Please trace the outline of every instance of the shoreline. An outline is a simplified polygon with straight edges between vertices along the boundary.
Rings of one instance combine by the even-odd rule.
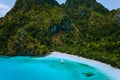
[[[86,64],[99,70],[105,74],[113,80],[120,80],[120,69],[115,68],[111,66],[108,64],[103,63],[99,61],[97,61],[90,59],[84,58],[79,56],[73,55],[68,54],[59,52],[51,52],[50,55],[46,56],[49,57],[51,57],[60,58],[72,61],[81,63]]]

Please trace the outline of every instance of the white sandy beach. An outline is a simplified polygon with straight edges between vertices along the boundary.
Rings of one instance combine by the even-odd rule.
[[[48,57],[52,57],[65,59],[77,62],[81,63],[86,64],[95,68],[101,71],[108,76],[113,80],[120,80],[120,69],[118,69],[114,68],[107,64],[97,61],[89,59],[83,58],[84,57],[79,57],[74,55],[70,55],[65,53],[56,52],[52,52]]]

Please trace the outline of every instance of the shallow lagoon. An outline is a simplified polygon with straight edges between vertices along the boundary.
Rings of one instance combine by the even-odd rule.
[[[0,57],[0,80],[111,80],[108,76],[104,74],[100,71],[88,65],[72,61],[64,59],[52,57],[47,56],[49,57],[36,58],[26,57]],[[61,60],[64,60],[64,62],[61,62]]]

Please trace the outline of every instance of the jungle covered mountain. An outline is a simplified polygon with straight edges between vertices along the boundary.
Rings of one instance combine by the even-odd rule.
[[[110,11],[103,6],[101,4],[96,2],[96,0],[66,0],[66,3],[61,5],[58,2],[54,0],[17,0],[15,6],[9,11],[5,17],[1,18],[0,19],[0,55],[15,56],[42,56],[46,55],[51,52],[56,51],[63,52],[76,55],[101,61],[110,64],[115,67],[119,67],[120,69],[120,15],[120,9],[116,10]]]

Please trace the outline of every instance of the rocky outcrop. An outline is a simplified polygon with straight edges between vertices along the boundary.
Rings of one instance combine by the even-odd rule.
[[[62,16],[61,20],[59,24],[52,24],[49,29],[49,32],[52,34],[56,34],[62,31],[63,32],[67,32],[72,30],[73,26],[71,20],[66,16]]]

